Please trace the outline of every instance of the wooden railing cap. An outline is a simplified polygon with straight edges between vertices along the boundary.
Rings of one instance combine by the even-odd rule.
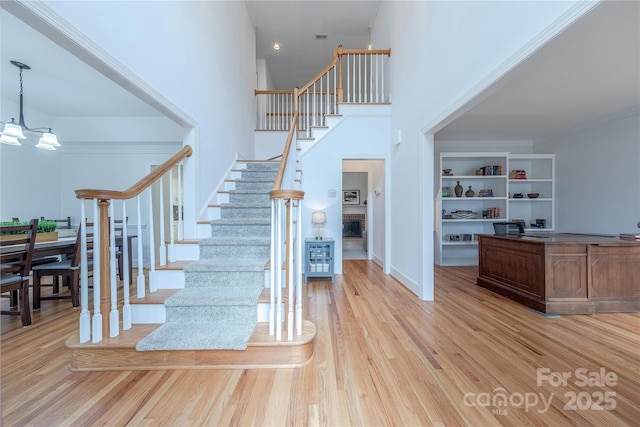
[[[81,189],[75,190],[76,198],[81,199],[90,199],[109,200],[118,199],[123,200],[130,199],[137,196],[154,183],[178,163],[184,159],[191,156],[193,151],[190,145],[185,145],[180,151],[140,180],[127,190],[123,191],[96,189]]]

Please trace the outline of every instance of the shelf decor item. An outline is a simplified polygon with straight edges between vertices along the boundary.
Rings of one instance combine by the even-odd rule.
[[[463,188],[460,184],[460,181],[457,181],[457,185],[454,188],[455,193],[456,197],[462,197]]]
[[[473,197],[475,196],[475,192],[472,190],[472,186],[469,186],[469,189],[465,192],[465,196],[468,197]]]

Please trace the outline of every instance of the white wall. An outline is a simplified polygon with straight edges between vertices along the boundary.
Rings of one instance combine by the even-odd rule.
[[[38,134],[26,133],[27,140],[20,140],[22,146],[10,146],[0,143],[0,220],[7,221],[14,217],[26,220],[43,216],[50,218],[58,218],[59,210],[59,189],[61,173],[61,165],[59,151],[48,151],[35,148],[39,138]],[[24,108],[24,116],[30,126],[50,126],[55,128],[53,118],[32,109]],[[18,120],[19,105],[3,98],[0,103],[4,119],[14,117]]]
[[[205,1],[175,2],[69,2],[45,1],[48,6],[138,76],[198,122],[197,161],[197,173],[196,213],[206,203],[236,155],[247,158],[253,158],[253,132],[254,91],[256,84],[255,35],[244,2],[209,2]]]
[[[640,218],[640,116],[637,109],[634,113],[618,120],[607,120],[598,126],[574,133],[559,140],[535,146],[535,152],[548,152],[556,154],[556,230],[566,232],[607,233],[616,234],[638,232],[636,225]]]
[[[386,159],[389,151],[389,127],[388,116],[360,116],[350,115],[322,139],[320,143],[305,152],[300,161],[303,172],[302,189],[305,193],[302,216],[303,236],[312,238],[314,231],[311,222],[311,213],[318,210],[326,212],[327,222],[323,229],[323,236],[335,239],[335,272],[342,275],[342,204],[341,200],[343,159]],[[387,227],[380,227],[373,238],[376,241],[385,241],[382,233],[386,232]],[[385,107],[369,107],[378,109]]]
[[[420,289],[420,296],[427,299],[433,291],[433,277],[423,273],[420,262],[432,264],[433,258],[434,186],[432,169],[434,164],[433,146],[419,147],[421,135],[468,102],[475,94],[473,90],[478,84],[489,77],[506,61],[566,12],[576,2],[454,2],[450,1],[418,2],[381,2],[377,20],[372,30],[373,48],[392,48],[392,54],[387,64],[392,115],[390,130],[402,129],[403,142],[395,147],[389,161],[392,175],[389,190],[391,194],[391,273],[408,287]],[[425,139],[431,145],[430,138]]]
[[[286,142],[288,131],[254,131],[255,155],[255,159],[268,159],[283,154],[284,146]]]

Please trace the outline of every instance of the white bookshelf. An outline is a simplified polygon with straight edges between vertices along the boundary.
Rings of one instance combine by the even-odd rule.
[[[437,265],[478,265],[476,234],[493,234],[493,222],[510,221],[514,219],[525,220],[527,231],[553,231],[554,220],[554,156],[531,154],[527,155],[504,153],[459,152],[461,153],[440,153],[440,176],[436,202],[435,251],[435,260]],[[527,179],[509,179],[510,170],[525,170]],[[485,166],[492,166],[492,172],[500,172],[492,175],[484,175],[480,174]],[[544,220],[545,229],[532,228],[530,224],[535,224],[537,220]],[[454,188],[459,183],[463,188],[462,197],[456,197]],[[479,190],[492,190],[492,196],[482,197]],[[470,185],[475,194],[471,198],[465,195]],[[526,196],[531,193],[539,193],[539,197],[534,199]],[[523,199],[513,198],[514,193],[523,193]],[[446,169],[451,169],[449,176],[442,172]],[[446,196],[446,188],[450,189],[450,196]]]

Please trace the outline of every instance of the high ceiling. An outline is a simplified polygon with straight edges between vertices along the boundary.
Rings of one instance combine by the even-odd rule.
[[[256,55],[258,59],[265,59],[276,90],[290,90],[297,86],[302,86],[307,83],[332,60],[334,51],[340,44],[349,49],[366,49],[370,43],[370,29],[374,24],[381,1],[333,1],[246,1],[248,11],[256,31]],[[277,42],[282,48],[277,51],[272,48]],[[326,39],[318,39],[317,36],[326,36]]]
[[[543,139],[585,122],[640,105],[640,2],[628,2],[603,2],[579,22],[557,37],[489,91],[479,102],[436,134],[437,140],[502,140]],[[8,62],[14,58],[29,65],[33,68],[24,73],[25,106],[53,116],[156,116],[160,113],[0,8],[0,68],[2,97],[18,102],[18,70]],[[333,51],[340,43],[346,48],[366,48],[369,42],[369,29],[376,20],[380,1],[246,1],[247,8],[256,30],[257,58],[266,60],[276,89],[287,89],[303,85],[331,60]],[[17,111],[1,111],[1,121],[17,115]],[[271,48],[277,41],[282,46],[279,52]],[[316,35],[327,35],[326,40],[316,40]],[[43,124],[32,123],[27,115],[27,125],[38,126]]]

